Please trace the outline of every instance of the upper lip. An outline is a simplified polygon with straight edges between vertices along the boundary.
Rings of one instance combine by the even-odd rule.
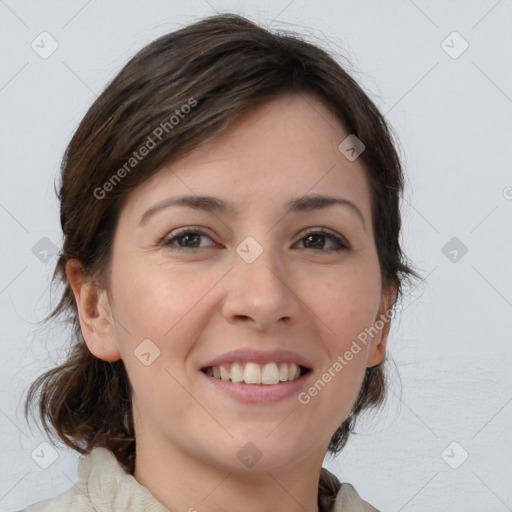
[[[307,359],[294,352],[288,350],[280,349],[264,351],[246,348],[248,349],[239,349],[225,353],[205,363],[202,368],[218,366],[225,364],[230,364],[236,362],[254,362],[260,364],[284,362],[293,363],[306,368],[311,369],[312,365]]]

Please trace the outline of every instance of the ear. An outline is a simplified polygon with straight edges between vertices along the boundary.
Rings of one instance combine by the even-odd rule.
[[[74,294],[78,310],[82,334],[89,350],[96,357],[106,361],[116,361],[122,358],[117,345],[112,313],[107,291],[101,288],[84,274],[81,264],[76,260],[69,260],[66,265],[66,274]]]
[[[397,295],[397,289],[396,284],[392,284],[387,288],[382,295],[381,303],[377,317],[375,319],[373,327],[378,331],[373,337],[370,347],[367,363],[367,367],[371,367],[376,366],[382,363],[386,354],[386,346],[391,324],[391,320],[390,309]]]

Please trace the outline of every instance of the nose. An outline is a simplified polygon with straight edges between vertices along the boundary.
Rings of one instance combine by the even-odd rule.
[[[233,267],[226,277],[228,279],[226,296],[222,306],[223,316],[229,323],[236,324],[244,323],[257,330],[266,331],[280,325],[289,325],[301,315],[301,303],[293,288],[293,279],[292,271],[283,264],[283,260],[270,248],[263,248],[262,252],[251,262],[252,258],[246,258],[243,252],[235,254]],[[250,250],[255,250],[253,245]]]

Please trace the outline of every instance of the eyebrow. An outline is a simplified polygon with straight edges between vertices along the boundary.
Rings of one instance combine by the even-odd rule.
[[[171,207],[180,206],[210,212],[236,214],[237,212],[233,204],[222,199],[211,196],[185,195],[176,197],[167,198],[157,203],[142,214],[139,221],[139,225],[143,224],[152,216],[158,212]],[[287,202],[285,207],[292,212],[308,212],[327,208],[336,205],[345,207],[357,215],[360,219],[366,232],[366,226],[364,217],[360,209],[352,202],[348,199],[326,195],[316,194],[310,194],[297,197]]]

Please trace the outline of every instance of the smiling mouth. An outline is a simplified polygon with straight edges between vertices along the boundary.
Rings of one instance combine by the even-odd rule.
[[[252,362],[234,362],[231,364],[224,364],[217,366],[201,368],[201,371],[211,378],[238,383],[242,383],[256,385],[278,385],[285,382],[296,380],[309,373],[311,369],[292,363],[283,362],[279,363],[272,362],[265,364],[260,364]]]

